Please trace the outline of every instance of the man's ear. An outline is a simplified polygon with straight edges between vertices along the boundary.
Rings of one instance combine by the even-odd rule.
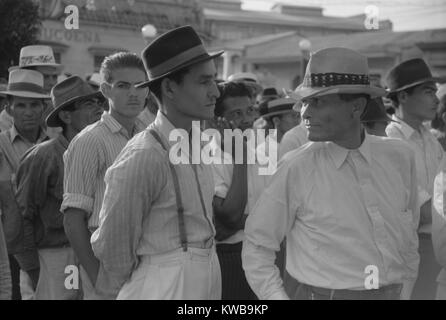
[[[359,116],[357,117],[361,117],[366,107],[367,103],[367,99],[363,97],[361,97],[354,100],[353,101],[353,112]]]
[[[174,92],[177,85],[174,81],[168,78],[165,78],[161,80],[161,93],[164,100],[164,97],[166,97],[170,99],[173,99]]]
[[[110,84],[106,83],[107,82],[102,82],[100,85],[100,90],[101,92],[107,99],[110,98],[110,94],[111,88]]]
[[[446,125],[446,112],[444,112],[441,114],[441,118]]]
[[[71,112],[61,110],[58,114],[59,119],[66,124],[71,124]]]
[[[406,102],[408,97],[408,93],[407,92],[403,90],[404,91],[400,91],[396,93],[396,97],[397,95],[399,105],[400,105]]]

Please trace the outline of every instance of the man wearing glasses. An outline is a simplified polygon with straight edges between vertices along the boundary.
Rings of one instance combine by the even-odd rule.
[[[99,226],[99,215],[105,190],[104,176],[107,169],[113,162],[122,149],[133,136],[144,129],[144,125],[137,117],[143,109],[148,90],[144,88],[137,88],[134,86],[147,80],[143,62],[137,55],[130,53],[116,53],[104,59],[100,71],[104,80],[100,87],[102,93],[108,100],[110,110],[102,115],[101,120],[84,130],[74,138],[64,155],[65,172],[64,177],[64,195],[61,210],[64,214],[64,223],[65,231],[72,247],[78,258],[81,265],[80,271],[84,295],[84,299],[102,299],[94,290],[99,264],[92,250],[90,242],[91,233]]]
[[[17,171],[17,192],[16,197],[24,219],[23,224],[24,228],[23,243],[24,251],[19,256],[20,267],[30,275],[35,291],[34,300],[60,300],[77,299],[79,292],[65,287],[65,268],[69,265],[77,265],[75,256],[64,231],[63,218],[59,211],[63,196],[63,178],[64,172],[63,155],[73,137],[87,126],[99,120],[103,112],[102,106],[104,99],[100,92],[94,92],[87,83],[77,76],[73,76],[57,84],[51,91],[52,104],[56,107],[47,118],[46,123],[48,127],[63,127],[63,132],[57,138],[34,146],[25,153]]]

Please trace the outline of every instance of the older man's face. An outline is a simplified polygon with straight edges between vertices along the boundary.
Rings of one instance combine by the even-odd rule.
[[[29,131],[34,130],[40,126],[43,112],[44,106],[42,99],[19,97],[13,96],[15,97],[10,98],[9,112],[14,120],[14,124],[19,131]]]
[[[353,115],[353,106],[351,101],[349,102],[343,101],[336,93],[302,100],[302,118],[308,131],[308,139],[311,141],[339,141],[345,139],[351,132],[352,125],[354,124]]]

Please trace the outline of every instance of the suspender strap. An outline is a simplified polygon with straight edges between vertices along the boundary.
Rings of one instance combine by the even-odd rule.
[[[183,251],[187,251],[188,246],[185,226],[184,215],[184,209],[180,189],[178,177],[175,169],[172,163],[169,160],[169,165],[173,181],[176,197],[177,208],[179,227],[180,238],[181,244]],[[162,148],[168,152],[168,149],[166,148],[157,132],[154,129],[150,129],[149,131],[162,147]]]

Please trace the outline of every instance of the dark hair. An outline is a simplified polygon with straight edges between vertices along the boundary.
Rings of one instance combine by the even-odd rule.
[[[220,92],[220,96],[216,101],[215,110],[214,112],[216,116],[223,116],[224,112],[224,102],[226,98],[233,97],[245,97],[251,98],[251,93],[249,89],[248,89],[246,85],[240,82],[225,82],[223,83],[219,83],[217,86]]]
[[[150,92],[154,95],[159,102],[160,103],[162,103],[162,99],[161,84],[163,80],[167,78],[173,81],[178,84],[181,84],[183,80],[185,75],[190,72],[190,67],[186,67],[175,72],[162,78],[157,80],[149,85]]]
[[[389,94],[388,97],[391,101],[394,108],[398,108],[399,106],[398,93],[403,91],[410,95],[413,94],[414,91],[417,86],[418,88],[418,85],[412,87],[410,87],[406,89],[393,93]]]
[[[108,56],[103,59],[101,66],[100,73],[103,77],[104,81],[109,83],[113,81],[112,76],[112,71],[123,68],[134,68],[139,69],[145,73],[144,65],[141,58],[137,55],[133,53],[125,52],[119,52]]]

